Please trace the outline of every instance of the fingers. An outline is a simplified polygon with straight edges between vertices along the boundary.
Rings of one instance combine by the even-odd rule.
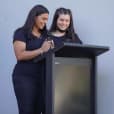
[[[54,41],[52,40],[47,42],[50,44],[50,48],[53,49],[54,47]]]
[[[51,43],[47,41],[44,41],[44,42],[41,47],[42,47],[43,51],[46,52],[50,49],[51,45]]]
[[[51,49],[55,48],[54,47],[54,41],[52,39],[51,45]]]
[[[54,48],[54,44],[53,40],[47,41],[46,39],[42,45],[42,48],[44,52],[46,52],[50,49],[53,49]]]

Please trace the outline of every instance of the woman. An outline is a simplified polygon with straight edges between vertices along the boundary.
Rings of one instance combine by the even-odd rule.
[[[31,9],[24,25],[20,28],[15,31],[14,36],[13,42],[14,50],[17,59],[17,63],[15,66],[13,73],[13,81],[14,89],[17,100],[19,110],[19,114],[42,114],[40,113],[44,114],[45,112],[45,59],[43,59],[37,62],[34,62],[34,58],[43,54],[44,53],[48,52],[51,46],[51,41],[48,41],[46,40],[47,36],[46,24],[48,19],[49,11],[44,6],[40,5],[37,5]]]
[[[55,45],[55,46],[59,45],[57,46],[61,45],[60,42],[72,42],[82,44],[82,42],[79,38],[77,34],[75,33],[73,23],[72,14],[70,9],[62,8],[58,8],[55,12],[54,16],[50,30],[51,34],[52,34]]]

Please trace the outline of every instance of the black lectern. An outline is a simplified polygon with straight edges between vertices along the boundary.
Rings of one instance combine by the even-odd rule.
[[[83,45],[71,43],[64,43],[62,46],[52,52],[49,53],[46,58],[46,114],[96,114],[95,109],[95,93],[96,85],[95,87],[96,81],[95,83],[96,57],[99,55],[109,50],[109,48],[104,46],[100,46],[88,45],[83,44]]]

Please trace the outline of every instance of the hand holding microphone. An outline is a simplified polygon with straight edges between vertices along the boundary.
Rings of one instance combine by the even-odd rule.
[[[54,49],[54,42],[52,38],[52,36],[50,32],[48,32],[47,35],[48,36],[44,42],[41,47],[42,53],[44,53],[48,51],[50,49]]]
[[[49,41],[45,40],[42,45],[41,48],[41,49],[43,52],[44,53],[48,51],[51,47],[52,43],[52,41]]]
[[[52,36],[50,32],[46,33],[48,34],[47,41],[51,41],[51,47],[49,48],[53,49],[54,47],[54,42],[52,38]]]
[[[47,39],[44,41],[40,49],[41,54],[42,55],[37,57],[32,61],[37,62],[41,60],[47,56],[47,53],[45,53],[49,51],[49,50],[54,48],[54,42],[51,37],[51,36],[48,35]]]

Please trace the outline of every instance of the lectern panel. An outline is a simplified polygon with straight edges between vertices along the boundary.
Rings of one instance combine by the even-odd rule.
[[[75,58],[71,58],[55,57],[54,59],[53,76],[53,86],[54,104],[54,114],[90,114],[90,92],[90,78],[91,60],[89,59],[83,59]]]

